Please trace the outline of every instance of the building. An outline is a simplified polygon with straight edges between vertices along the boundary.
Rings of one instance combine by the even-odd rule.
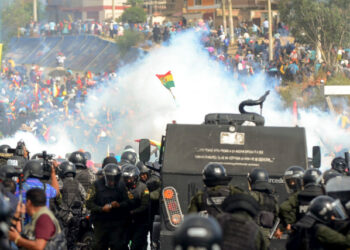
[[[79,19],[84,21],[87,20],[103,21],[112,19],[112,11],[113,1],[115,6],[115,18],[121,16],[124,10],[129,7],[126,0],[47,0],[47,9],[49,16],[53,18],[56,22],[64,19],[79,20]]]
[[[213,19],[214,23],[217,25],[222,24],[222,0],[167,0],[167,7],[164,15],[171,17],[184,16],[188,21],[201,19],[208,20],[209,18]],[[234,25],[236,25],[240,22],[253,22],[260,26],[264,19],[267,18],[267,0],[232,0],[232,12],[234,21]],[[272,3],[273,15],[277,17],[277,4],[279,0],[271,0]],[[228,4],[226,0],[226,14],[228,17]]]

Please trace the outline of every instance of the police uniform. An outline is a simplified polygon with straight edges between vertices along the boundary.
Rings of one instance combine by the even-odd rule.
[[[196,195],[191,198],[190,204],[187,211],[189,213],[195,213],[203,211],[207,211],[210,215],[214,216],[222,212],[220,208],[221,203],[230,195],[243,192],[242,190],[236,187],[229,185],[219,185],[212,187],[206,187],[201,191],[199,191]]]
[[[142,182],[138,181],[135,188],[131,189],[128,189],[128,198],[132,204],[130,212],[131,220],[128,231],[128,238],[131,242],[130,250],[138,250],[147,249],[147,236],[149,228],[149,206],[150,196],[149,191],[146,185]]]
[[[112,249],[127,249],[127,245],[125,231],[127,224],[127,217],[129,205],[126,187],[122,182],[119,182],[117,188],[107,188],[105,185],[104,179],[97,180],[89,191],[86,206],[91,212],[91,217],[94,227],[94,240],[92,249],[108,249],[109,246]],[[112,208],[110,212],[103,212],[102,209],[105,204],[109,204],[114,201],[116,201],[120,204],[120,208]]]
[[[320,195],[324,195],[324,190],[321,186],[317,185],[309,185],[311,186],[306,186],[304,190],[295,193],[290,196],[286,201],[281,204],[280,209],[280,215],[285,223],[288,224],[294,224],[304,216],[312,199]]]
[[[253,184],[251,188],[252,189],[249,193],[260,205],[261,212],[258,220],[258,224],[263,232],[266,240],[269,242],[269,238],[270,232],[279,213],[279,207],[277,198],[274,194],[273,187],[269,183],[263,182],[258,182]]]
[[[306,215],[299,221],[293,226],[293,232],[288,240],[287,245],[287,250],[301,249],[318,250],[345,250],[350,248],[350,233],[343,234],[323,224],[316,221],[315,219],[308,215]]]
[[[87,192],[93,184],[96,179],[96,176],[91,169],[77,167],[76,171],[76,175],[75,179],[81,183],[85,190]]]

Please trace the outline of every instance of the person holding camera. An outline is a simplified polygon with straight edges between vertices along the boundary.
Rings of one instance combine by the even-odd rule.
[[[23,199],[22,199],[24,204],[26,202],[25,195],[27,191],[33,188],[39,188],[45,190],[46,200],[46,206],[49,207],[49,200],[56,197],[59,193],[59,186],[58,181],[56,177],[56,173],[55,169],[59,164],[55,161],[52,162],[52,166],[49,167],[44,164],[42,160],[29,160],[26,164],[23,171],[24,182],[17,185],[16,192],[16,196],[19,197],[22,195]],[[51,185],[43,182],[43,181],[49,179],[47,178],[51,178]]]

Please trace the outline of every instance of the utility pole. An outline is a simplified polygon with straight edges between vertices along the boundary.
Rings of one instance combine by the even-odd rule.
[[[112,17],[114,23],[115,20],[115,0],[112,0]]]
[[[230,44],[233,45],[234,41],[234,37],[233,24],[232,9],[232,0],[228,0],[229,10],[229,20],[230,36]]]
[[[273,59],[273,42],[272,38],[273,40],[272,33],[272,15],[271,4],[271,0],[268,0],[268,16],[269,28],[269,32],[268,30],[269,34],[269,61],[272,61]]]
[[[37,0],[33,0],[33,21],[36,22],[38,21],[37,14]]]
[[[226,0],[222,0],[222,11],[223,23],[223,27],[225,35],[227,35],[227,30],[226,15]]]

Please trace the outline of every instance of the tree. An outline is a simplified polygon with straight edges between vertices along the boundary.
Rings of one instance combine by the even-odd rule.
[[[33,16],[33,1],[23,0],[14,0],[8,2],[0,12],[0,16],[2,25],[2,30],[0,31],[5,41],[7,41],[12,37],[16,36],[19,28],[24,27],[32,20]],[[37,4],[39,20],[44,16],[43,6],[39,0]]]
[[[343,47],[349,44],[350,40],[350,0],[281,0],[280,5],[280,13],[282,21],[288,24],[293,35],[298,41],[311,45],[315,48],[320,50],[323,61],[328,65],[334,65],[336,61],[336,57],[332,51],[335,48]]]
[[[132,7],[138,7],[142,6],[143,2],[143,0],[129,0],[127,1],[129,5],[130,4]]]
[[[144,35],[143,33],[136,30],[130,30],[130,29],[124,31],[124,35],[122,36],[118,36],[116,39],[116,43],[118,47],[118,49],[122,56],[126,54],[130,49],[131,48],[135,46],[144,41]]]
[[[129,7],[131,8],[127,8],[122,15],[121,18],[123,22],[134,23],[142,23],[146,21],[146,14],[144,10],[142,8],[138,7]]]

